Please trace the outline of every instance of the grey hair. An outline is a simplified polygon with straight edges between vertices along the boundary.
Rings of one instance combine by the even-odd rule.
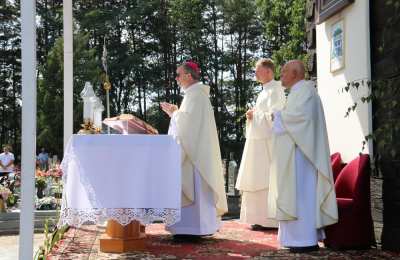
[[[185,63],[181,64],[180,67],[182,67],[185,71],[185,72],[190,74],[194,80],[200,80],[200,73],[196,71]]]

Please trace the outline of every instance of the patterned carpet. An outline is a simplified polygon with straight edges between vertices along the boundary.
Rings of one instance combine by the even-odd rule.
[[[278,244],[276,239],[277,231],[253,231],[249,229],[249,225],[244,224],[234,221],[224,221],[221,230],[212,237],[205,238],[196,243],[179,243],[172,240],[172,236],[165,230],[163,224],[153,224],[146,227],[147,239],[147,250],[144,252],[138,252],[122,254],[112,254],[99,252],[99,237],[104,232],[104,228],[99,228],[93,225],[88,225],[78,229],[70,228],[61,241],[56,245],[48,259],[138,259],[219,259],[223,260],[234,259],[400,259],[400,254],[397,254],[376,249],[363,250],[334,251],[329,249],[323,248],[316,252],[305,254],[293,254],[284,249],[278,250]]]

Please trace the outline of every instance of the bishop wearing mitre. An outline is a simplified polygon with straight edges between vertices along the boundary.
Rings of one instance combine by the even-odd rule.
[[[225,191],[219,143],[213,110],[209,97],[210,87],[200,82],[200,70],[198,64],[193,62],[186,62],[177,67],[176,76],[176,80],[185,94],[181,105],[179,108],[175,105],[167,103],[162,103],[161,108],[171,117],[169,133],[176,138],[182,149],[182,200],[181,221],[167,228],[174,236],[175,240],[190,240],[197,239],[201,236],[214,234],[220,227],[221,221],[221,217],[227,210],[227,203]]]
[[[304,80],[305,76],[304,64],[300,61],[294,60],[285,64],[281,72],[281,83],[288,91],[287,102],[282,110],[273,112],[270,118],[273,122],[274,141],[274,153],[271,168],[269,203],[268,213],[279,221],[278,239],[281,245],[288,248],[293,252],[306,252],[318,249],[318,241],[325,238],[323,227],[336,223],[338,219],[337,205],[330,159],[330,153],[325,120],[322,104],[313,82]]]
[[[268,218],[267,211],[271,157],[273,153],[272,146],[272,126],[271,122],[267,120],[267,116],[273,112],[282,109],[285,101],[284,91],[280,82],[274,80],[274,65],[272,60],[263,58],[256,63],[255,73],[257,81],[261,83],[263,88],[257,99],[255,107],[247,111],[246,132],[246,141],[242,156],[239,172],[236,184],[236,188],[242,192],[242,199],[240,217],[241,222],[251,224],[252,230],[262,230],[268,228],[277,228],[278,225],[275,219]]]

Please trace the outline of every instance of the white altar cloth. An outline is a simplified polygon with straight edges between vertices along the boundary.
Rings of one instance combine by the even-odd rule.
[[[66,225],[79,226],[88,221],[96,223],[109,219],[113,219],[124,225],[128,224],[133,220],[137,220],[144,224],[148,224],[156,220],[163,220],[168,226],[180,221],[181,197],[181,161],[180,148],[172,136],[164,135],[73,135],[69,141],[64,153],[64,157],[61,166],[63,173],[64,188],[59,225]]]

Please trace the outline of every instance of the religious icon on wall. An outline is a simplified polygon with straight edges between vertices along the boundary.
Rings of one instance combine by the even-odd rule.
[[[344,47],[344,24],[343,19],[340,20],[332,24],[331,29],[331,36],[330,65],[330,71],[333,72],[343,68],[345,64]]]

